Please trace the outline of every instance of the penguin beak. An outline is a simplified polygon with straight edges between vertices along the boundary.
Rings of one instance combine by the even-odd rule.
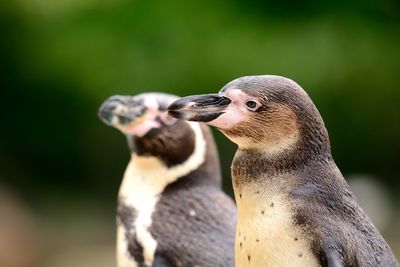
[[[229,98],[215,94],[208,94],[204,95],[189,96],[182,98],[172,103],[168,108],[168,114],[173,117],[186,120],[202,122],[209,122],[217,118],[224,113],[224,109],[232,102]]]
[[[138,103],[134,101],[128,96],[112,96],[105,101],[101,106],[98,111],[98,115],[101,120],[108,125],[113,126],[127,126],[133,124],[138,123],[140,119],[144,117],[146,113],[145,107],[143,107]]]
[[[98,114],[99,118],[106,124],[116,128],[126,134],[142,137],[153,128],[160,128],[160,123],[154,119],[156,114],[149,109],[143,101],[136,100],[130,96],[112,96],[103,103],[99,109]]]

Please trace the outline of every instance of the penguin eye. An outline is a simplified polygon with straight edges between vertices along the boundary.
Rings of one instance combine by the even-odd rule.
[[[249,107],[247,108],[253,111],[255,111],[258,106],[257,102],[253,100],[249,100],[246,102],[246,106]]]

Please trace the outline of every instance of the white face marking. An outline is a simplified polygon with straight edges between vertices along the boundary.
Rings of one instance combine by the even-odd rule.
[[[157,157],[141,157],[135,154],[132,155],[131,160],[126,170],[119,192],[119,198],[127,205],[136,209],[137,213],[137,217],[135,223],[135,229],[138,241],[143,246],[144,260],[147,265],[151,267],[157,247],[157,242],[148,230],[152,223],[152,214],[159,199],[160,195],[164,190],[167,185],[175,181],[179,178],[195,170],[204,162],[206,151],[206,143],[199,123],[193,122],[188,122],[195,134],[195,147],[193,153],[186,161],[179,165],[168,168]]]
[[[291,135],[285,138],[281,138],[278,142],[274,143],[268,143],[266,144],[262,142],[258,143],[253,140],[254,139],[243,137],[234,137],[226,135],[228,139],[229,139],[234,143],[238,145],[239,149],[243,149],[256,148],[262,151],[265,156],[269,157],[273,157],[294,146],[298,140],[300,134],[296,131]]]
[[[255,141],[250,138],[239,136],[231,137],[233,136],[226,135],[226,137],[232,141],[234,143],[241,149],[245,149],[256,146],[255,145],[254,142]]]
[[[247,266],[289,266],[287,267],[298,266],[306,267],[313,266],[319,266],[318,261],[311,250],[311,241],[294,225],[292,217],[292,212],[288,204],[288,199],[281,193],[279,189],[271,185],[268,189],[264,191],[258,185],[254,184],[235,189],[235,197],[238,208],[238,222],[236,230],[235,253],[236,266],[244,267]]]
[[[159,112],[159,105],[156,99],[152,97],[148,97],[144,99],[144,101],[143,105],[147,108],[148,112],[149,112],[156,116]]]
[[[297,130],[296,132],[295,132],[288,137],[279,139],[279,141],[275,143],[271,143],[267,145],[262,146],[263,154],[268,156],[271,157],[279,154],[288,149],[289,149],[294,146],[297,142],[299,138],[299,134]]]
[[[117,125],[116,127],[122,132],[128,135],[132,135],[138,137],[142,137],[152,129],[155,128],[160,128],[161,124],[157,121],[156,122],[155,117],[153,118],[149,118],[147,119],[143,122],[138,125],[132,126],[134,127],[130,126]]]
[[[226,107],[224,111],[225,113],[221,115],[217,118],[207,123],[212,126],[216,127],[220,129],[229,129],[233,127],[237,124],[247,119],[248,117],[248,111],[244,104],[246,100],[251,99],[244,92],[238,89],[234,89],[222,94],[231,100],[231,103]]]

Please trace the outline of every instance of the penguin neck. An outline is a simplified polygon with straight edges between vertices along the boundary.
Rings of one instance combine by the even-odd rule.
[[[165,126],[161,128],[150,130],[144,137],[137,137],[129,135],[127,137],[129,146],[131,151],[132,157],[136,156],[146,158],[151,157],[155,157],[161,160],[167,167],[171,167],[179,165],[185,162],[195,151],[198,142],[203,138],[197,129],[196,124],[190,124],[183,121],[179,121],[171,127]]]
[[[307,150],[307,146],[304,146],[304,139],[300,138],[295,144],[280,150],[274,150],[273,153],[264,149],[238,149],[233,160],[231,169],[232,173],[233,185],[255,182],[263,182],[263,180],[279,176],[283,174],[292,173],[307,166],[314,165],[325,165],[330,162],[332,162],[332,158],[330,152],[318,148]]]
[[[179,163],[171,165],[170,162],[158,154],[146,153],[135,151],[131,153],[131,159],[125,172],[123,180],[120,189],[119,196],[123,198],[129,197],[133,194],[136,188],[140,187],[153,188],[150,192],[153,194],[158,194],[162,193],[166,186],[178,180],[199,169],[205,161],[206,155],[206,142],[204,138],[199,124],[191,123],[190,126],[193,130],[194,136],[194,142],[192,150],[191,148],[192,153]],[[183,145],[185,140],[181,140],[182,143],[177,146],[182,147],[181,151],[187,148]]]

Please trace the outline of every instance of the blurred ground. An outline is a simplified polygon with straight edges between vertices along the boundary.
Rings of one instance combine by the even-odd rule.
[[[400,142],[400,3],[394,0],[348,1],[257,1],[231,0],[191,2],[176,0],[167,1],[107,0],[6,0],[0,2],[0,98],[2,102],[0,141],[0,267],[113,266],[115,196],[129,156],[124,137],[100,122],[96,115],[100,103],[111,94],[135,94],[146,91],[162,91],[181,95],[216,92],[228,81],[243,75],[278,74],[293,78],[308,92],[321,112],[331,137],[333,155],[340,169],[352,184],[361,203],[382,231],[399,258],[400,254],[399,168]],[[235,147],[219,133],[214,132],[223,158],[224,190],[232,194],[229,170]]]
[[[0,200],[0,266],[9,267],[85,267],[89,266],[108,267],[116,266],[115,261],[115,246],[114,219],[110,213],[90,199],[82,199],[77,203],[72,204],[67,201],[61,201],[61,206],[51,205],[43,207],[40,215],[34,213],[10,193],[2,189]],[[395,208],[384,187],[370,178],[358,174],[352,179],[350,184],[358,200],[394,251],[398,258],[400,254],[400,230],[398,226],[400,219],[400,211]]]

